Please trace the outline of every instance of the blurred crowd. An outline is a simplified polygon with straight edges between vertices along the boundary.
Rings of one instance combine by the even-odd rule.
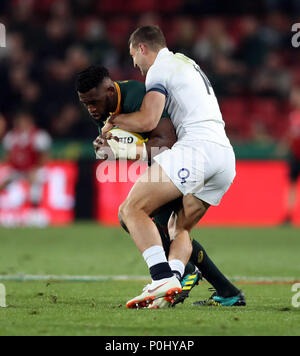
[[[300,50],[291,45],[292,23],[300,22],[300,0],[246,0],[242,1],[192,0],[35,0],[0,0],[0,21],[7,27],[7,47],[0,50],[0,136],[16,112],[23,109],[32,113],[39,127],[47,130],[55,138],[89,138],[95,135],[93,124],[79,105],[74,87],[74,75],[92,63],[106,66],[115,80],[135,79],[144,80],[137,69],[133,68],[128,51],[128,37],[137,26],[155,23],[161,26],[171,50],[184,53],[197,61],[211,81],[221,105],[230,135],[235,140],[244,140],[258,137],[279,137],[288,121],[291,94],[300,86]]]

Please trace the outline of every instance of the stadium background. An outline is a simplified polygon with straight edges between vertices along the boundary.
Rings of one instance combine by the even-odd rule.
[[[97,134],[95,127],[79,104],[74,88],[74,74],[92,63],[98,63],[108,67],[114,80],[134,79],[143,80],[138,70],[133,68],[127,45],[129,35],[137,26],[153,23],[159,24],[164,32],[171,50],[181,52],[195,59],[207,74],[214,88],[239,162],[237,179],[220,208],[210,211],[203,224],[278,225],[284,222],[287,214],[289,182],[288,161],[289,152],[282,149],[281,142],[289,126],[289,118],[295,111],[293,99],[299,101],[300,73],[299,67],[300,49],[292,47],[292,24],[299,22],[300,5],[298,0],[221,1],[179,0],[126,0],[72,0],[2,0],[0,4],[0,20],[7,28],[7,48],[0,48],[0,137],[10,128],[15,112],[23,109],[31,112],[38,126],[48,131],[54,140],[51,152],[52,162],[69,165],[73,161],[73,177],[75,201],[75,215],[67,216],[66,223],[75,219],[97,219],[104,223],[115,225],[117,208],[129,189],[128,184],[97,184],[95,178],[96,169],[92,143]],[[300,225],[300,200],[298,199],[292,218],[294,225]],[[65,189],[70,186],[67,177]]]

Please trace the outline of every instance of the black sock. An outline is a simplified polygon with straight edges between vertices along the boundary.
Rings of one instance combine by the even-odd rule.
[[[153,266],[149,269],[151,276],[152,280],[159,280],[165,278],[170,278],[174,276],[173,272],[172,272],[170,267],[168,263],[166,262],[162,262],[164,263],[160,263]]]
[[[202,275],[216,290],[219,296],[225,297],[229,297],[237,295],[239,291],[219,270],[208,256],[205,250],[198,241],[194,240],[192,241],[193,251],[190,260],[186,266],[184,276],[194,272],[195,266],[197,266],[202,273]],[[167,228],[160,225],[161,224],[156,224],[161,236],[164,249],[166,253],[166,256],[168,256],[171,242],[168,233]]]
[[[176,276],[179,281],[181,281],[182,277],[179,271],[173,270],[172,269],[172,273]]]
[[[156,223],[156,225],[160,234],[164,250],[167,256],[169,255],[170,247],[171,243],[167,227],[162,225],[158,223]],[[195,265],[190,261],[189,261],[185,268],[184,275],[185,276],[188,274],[192,274],[195,270]],[[182,277],[178,271],[172,271],[176,276],[180,281]]]
[[[195,240],[192,241],[193,250],[191,260],[201,271],[203,276],[216,290],[218,295],[224,297],[231,297],[237,295],[239,291],[220,271],[211,260],[206,253],[203,247]]]

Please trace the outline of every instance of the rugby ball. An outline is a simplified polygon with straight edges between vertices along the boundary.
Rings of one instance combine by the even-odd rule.
[[[147,141],[149,139],[144,139],[140,134],[123,130],[118,128],[114,128],[109,131],[113,136],[118,137],[120,143],[129,144],[135,143],[136,144],[141,144]]]

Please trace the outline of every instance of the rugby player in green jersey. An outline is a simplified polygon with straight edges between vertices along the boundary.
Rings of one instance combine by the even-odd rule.
[[[134,80],[119,82],[113,82],[107,69],[99,66],[92,66],[77,74],[76,87],[80,102],[86,107],[89,113],[98,127],[100,133],[104,123],[110,115],[115,115],[121,113],[131,113],[139,110],[146,92],[144,84]],[[187,265],[183,278],[181,279],[182,291],[175,301],[158,300],[149,305],[149,308],[159,308],[171,306],[175,306],[178,302],[182,302],[188,297],[191,290],[199,281],[201,275],[215,288],[215,292],[208,300],[195,303],[195,305],[245,306],[246,302],[243,293],[234,286],[219,270],[210,259],[201,245],[195,240],[192,241],[193,250],[190,261]],[[113,153],[112,157],[116,159],[122,158],[133,159],[133,160],[142,158],[151,164],[151,150],[153,147],[160,148],[171,148],[177,140],[176,134],[172,123],[167,113],[163,112],[162,117],[157,127],[152,132],[140,134],[145,141],[142,145],[134,145],[134,151],[130,150],[125,151],[121,154],[108,142],[116,140],[108,140],[100,135],[95,141],[94,145],[96,153],[100,151],[104,148],[112,149]],[[164,249],[167,257],[169,254],[171,242],[168,230],[168,222],[172,213],[178,209],[181,203],[180,199],[171,203],[164,207],[153,217],[161,236]],[[181,275],[176,273],[176,267],[171,268],[175,275]],[[123,228],[127,231],[126,227],[121,220],[120,222]]]

